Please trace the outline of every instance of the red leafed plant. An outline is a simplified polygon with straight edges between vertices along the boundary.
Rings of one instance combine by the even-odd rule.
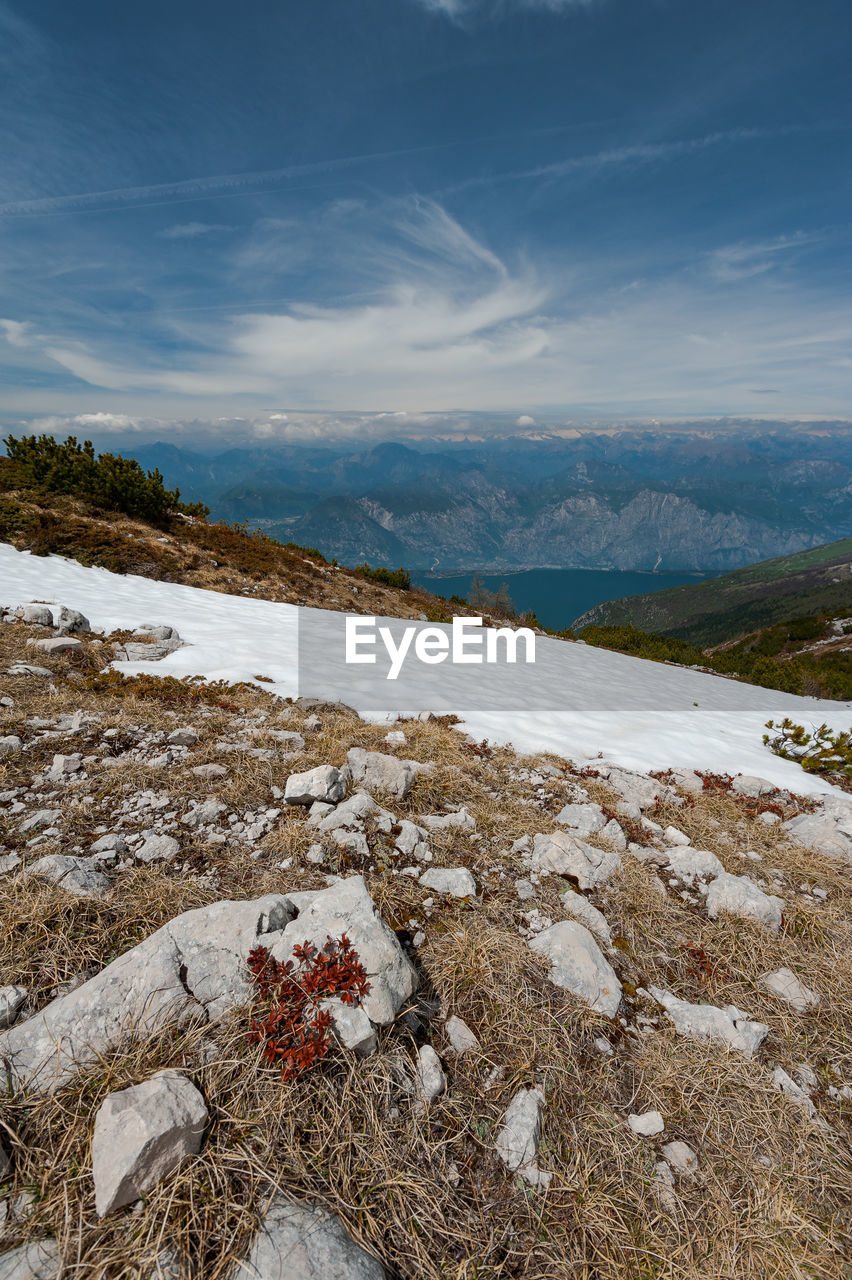
[[[263,1058],[271,1065],[280,1065],[282,1077],[286,1080],[302,1074],[324,1057],[330,1046],[331,1013],[320,1008],[321,1001],[334,996],[349,1006],[356,1004],[371,991],[365,971],[348,937],[344,934],[337,939],[328,938],[319,952],[308,940],[292,949],[298,968],[291,961],[281,962],[274,959],[266,947],[259,945],[250,952],[247,961],[256,995],[249,1033],[249,1042],[264,1045]]]

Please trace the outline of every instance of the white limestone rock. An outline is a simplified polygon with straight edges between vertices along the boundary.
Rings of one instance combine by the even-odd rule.
[[[365,1010],[359,1005],[348,1005],[338,998],[329,998],[322,1001],[320,1007],[331,1014],[333,1032],[339,1043],[360,1057],[365,1057],[374,1053],[377,1045],[377,1034]]]
[[[672,872],[685,882],[692,883],[697,879],[714,878],[724,874],[724,866],[715,854],[706,850],[699,850],[683,846],[677,846],[666,850],[664,855]]]
[[[781,927],[783,902],[779,897],[767,894],[745,877],[722,872],[709,886],[706,901],[709,918],[716,919],[721,913],[753,920],[776,932]]]
[[[535,834],[530,862],[531,869],[540,874],[546,872],[566,876],[576,880],[580,889],[589,889],[598,884],[607,882],[622,867],[618,854],[596,848],[566,832],[559,832],[552,834]]]
[[[503,1125],[495,1140],[497,1155],[511,1171],[516,1172],[534,1187],[547,1187],[553,1175],[539,1169],[536,1160],[541,1131],[541,1111],[545,1103],[544,1095],[537,1089],[521,1089],[512,1100],[503,1118]]]
[[[432,830],[446,830],[450,829],[475,830],[476,826],[476,821],[464,805],[459,810],[440,815],[432,814],[423,816],[422,821],[426,827]]]
[[[75,896],[97,898],[103,897],[110,890],[110,881],[97,867],[96,862],[92,858],[70,856],[61,854],[49,854],[26,866],[27,873],[50,882]]]
[[[782,1000],[797,1012],[804,1012],[820,1003],[821,996],[803,983],[791,970],[786,967],[765,975],[759,980],[761,985]]]
[[[633,1113],[628,1116],[628,1125],[635,1135],[645,1137],[652,1137],[664,1132],[665,1124],[662,1114],[655,1110],[644,1113]]]
[[[768,1034],[769,1028],[764,1024],[752,1020],[745,1014],[731,1005],[724,1009],[708,1004],[694,1004],[680,999],[663,989],[651,986],[650,994],[665,1010],[677,1033],[699,1039],[723,1043],[751,1058]]]
[[[465,1021],[456,1015],[452,1015],[446,1020],[445,1028],[450,1044],[456,1054],[461,1055],[467,1052],[480,1050],[480,1042]]]
[[[208,1113],[203,1097],[189,1079],[178,1071],[163,1070],[141,1084],[109,1094],[96,1113],[92,1146],[92,1164],[97,1214],[102,1217],[140,1198],[170,1175],[185,1157],[200,1151]]]
[[[418,987],[417,975],[394,933],[382,919],[361,876],[352,876],[316,893],[297,895],[300,902],[298,918],[285,926],[281,938],[270,948],[276,960],[291,960],[294,946],[308,940],[320,949],[329,937],[338,937],[344,933],[348,936],[367,974],[372,989],[361,1004],[372,1022],[384,1026],[392,1022],[401,1007]]]
[[[0,1280],[56,1280],[59,1274],[59,1256],[58,1245],[54,1239],[30,1242],[0,1255]]]
[[[419,878],[419,883],[423,886],[445,895],[461,898],[475,897],[477,892],[475,881],[470,871],[466,868],[448,868],[430,867]]]
[[[432,1101],[446,1091],[447,1081],[439,1056],[431,1045],[425,1044],[418,1050],[416,1069],[415,1086],[417,1094],[421,1101],[427,1103]]]
[[[304,772],[291,774],[286,780],[284,798],[287,804],[311,805],[315,801],[334,804],[342,800],[346,793],[346,783],[343,773],[333,766],[325,764]]]
[[[773,792],[777,789],[774,784],[765,779],[749,775],[738,775],[732,781],[731,790],[737,795],[755,799]]]
[[[22,986],[8,985],[0,988],[0,1030],[11,1027],[17,1019],[20,1010],[27,998],[27,989]]]
[[[358,747],[352,747],[347,754],[347,765],[353,783],[362,786],[369,792],[389,795],[398,800],[404,799],[409,793],[415,779],[415,771],[412,762],[401,760],[397,757],[389,754],[368,751]]]
[[[810,814],[801,814],[783,823],[783,828],[794,842],[806,847],[812,848],[827,856],[841,858],[847,861],[852,861],[852,835],[842,829],[843,818],[837,817],[825,804],[823,811]]]
[[[38,640],[35,646],[40,652],[51,655],[83,652],[82,642],[76,638],[68,636]]]
[[[602,954],[592,935],[584,925],[571,921],[563,921],[542,932],[529,942],[530,949],[548,958],[551,964],[550,981],[575,995],[595,1011],[609,1017],[614,1017],[621,1001],[622,988],[615,971]]]
[[[180,844],[173,836],[148,832],[141,846],[135,851],[135,857],[138,862],[151,863],[161,861],[172,861],[180,850]]]
[[[588,803],[570,803],[565,805],[555,818],[557,823],[571,829],[572,832],[582,838],[603,830],[608,821],[600,805],[590,802]]]
[[[16,735],[5,735],[0,738],[0,758],[13,756],[19,754],[22,749],[22,739]]]
[[[247,1256],[228,1273],[227,1280],[385,1280],[385,1271],[379,1263],[356,1244],[339,1219],[317,1204],[291,1202],[281,1195],[276,1195],[268,1206]]]
[[[574,918],[584,924],[602,945],[608,948],[612,946],[612,939],[610,927],[604,915],[590,902],[582,895],[568,889],[561,896],[561,901],[566,911]]]
[[[800,1107],[807,1118],[819,1127],[824,1128],[828,1127],[819,1114],[807,1091],[798,1084],[779,1065],[773,1073],[773,1082],[776,1088]]]
[[[662,1155],[672,1170],[684,1178],[690,1179],[697,1173],[699,1165],[698,1157],[691,1147],[683,1141],[677,1140],[666,1144],[662,1148]]]

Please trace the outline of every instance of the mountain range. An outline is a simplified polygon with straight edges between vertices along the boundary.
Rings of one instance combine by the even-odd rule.
[[[727,571],[758,560],[791,553],[852,534],[852,429],[799,426],[739,432],[644,430],[508,438],[486,441],[391,441],[370,446],[289,444],[239,447],[208,455],[166,443],[136,444],[133,453],[144,466],[160,468],[168,485],[179,485],[184,499],[207,501],[215,518],[251,523],[278,539],[313,546],[344,563],[402,564],[411,569],[507,571],[534,567]]]

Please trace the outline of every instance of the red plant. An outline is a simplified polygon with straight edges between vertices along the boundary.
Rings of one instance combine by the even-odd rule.
[[[260,944],[250,952],[247,961],[256,995],[249,1033],[249,1042],[264,1045],[263,1058],[271,1065],[280,1065],[282,1078],[287,1080],[303,1073],[324,1057],[330,1046],[331,1014],[319,1006],[324,999],[335,997],[348,1005],[355,1005],[371,991],[365,971],[347,936],[343,934],[337,940],[327,936],[326,944],[319,951],[308,941],[293,948],[293,954],[300,965],[275,960],[267,948]]]

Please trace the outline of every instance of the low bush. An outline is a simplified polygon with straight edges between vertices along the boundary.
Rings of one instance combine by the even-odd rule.
[[[359,577],[374,581],[385,585],[407,591],[411,589],[410,573],[403,568],[392,570],[384,566],[370,567],[366,561],[362,565],[356,566],[354,571]]]
[[[809,734],[802,725],[797,725],[789,718],[785,718],[779,725],[770,720],[765,727],[773,733],[764,734],[763,741],[777,755],[796,762],[808,772],[819,774],[835,780],[852,779],[852,730],[833,732],[825,723]]]

